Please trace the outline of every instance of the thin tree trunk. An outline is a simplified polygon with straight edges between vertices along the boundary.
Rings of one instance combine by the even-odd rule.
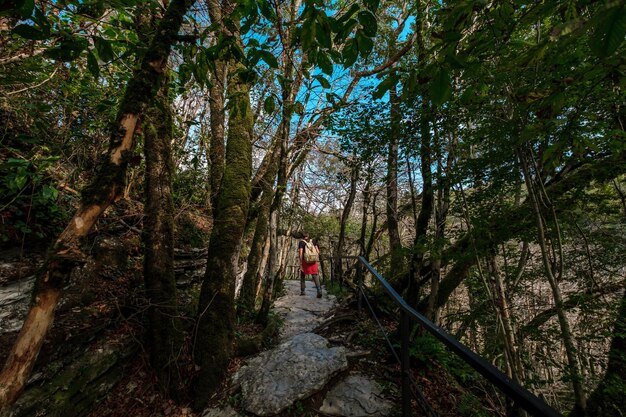
[[[265,281],[262,303],[261,307],[257,316],[257,322],[264,324],[266,324],[273,297],[274,283],[277,278],[276,275],[278,269],[276,265],[278,261],[277,237],[278,219],[278,214],[276,210],[272,210],[270,214],[269,250],[267,279]]]
[[[398,153],[400,130],[400,100],[397,94],[397,86],[393,85],[390,90],[391,126],[388,149],[386,186],[387,200],[386,209],[391,258],[390,263],[390,274],[389,278],[394,282],[400,277],[403,269],[403,264],[402,245],[400,237],[398,219],[398,186],[397,182],[398,172]]]
[[[52,324],[55,311],[61,292],[75,266],[82,262],[84,258],[79,246],[81,240],[91,229],[100,215],[123,193],[128,160],[135,146],[134,134],[146,106],[151,103],[157,91],[173,44],[186,12],[193,2],[189,0],[172,0],[138,69],[129,81],[117,115],[106,156],[102,161],[97,175],[91,185],[85,190],[80,207],[55,243],[38,278],[32,305],[0,376],[0,411],[14,402],[22,391],[34,364],[45,337]]]
[[[346,226],[350,215],[356,194],[357,184],[359,176],[359,165],[354,165],[351,170],[350,191],[342,213],[340,224],[340,230],[336,250],[336,256],[337,260],[335,264],[335,275],[340,285],[343,285],[343,270],[341,258],[344,254],[344,246]]]
[[[172,194],[173,165],[171,147],[173,122],[166,78],[158,96],[160,106],[153,106],[147,113],[144,135],[144,150],[146,163],[145,182],[145,199],[143,231],[144,253],[144,276],[147,298],[149,302],[148,317],[149,321],[148,338],[152,366],[155,370],[162,388],[175,392],[180,386],[179,374],[176,368],[176,362],[182,342],[181,324],[178,317],[174,268],[174,208]]]

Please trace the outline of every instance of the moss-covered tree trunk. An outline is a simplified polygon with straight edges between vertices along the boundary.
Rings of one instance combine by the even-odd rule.
[[[222,58],[215,61],[211,71],[211,84],[209,88],[210,130],[211,129],[209,151],[209,179],[211,210],[214,215],[222,179],[224,173],[225,155],[225,103],[224,99],[226,84],[226,70],[227,64]],[[232,8],[229,1],[225,6],[225,11],[219,1],[211,0],[206,2],[211,21],[222,25],[223,12],[228,14]],[[226,28],[222,26],[221,33],[224,37],[231,35]]]
[[[84,190],[82,203],[68,225],[56,241],[38,277],[32,305],[0,376],[0,409],[4,409],[16,400],[23,389],[37,357],[45,337],[53,322],[54,312],[59,300],[62,288],[67,284],[71,271],[85,259],[80,249],[80,241],[91,229],[102,213],[123,194],[128,160],[135,146],[135,131],[146,106],[151,103],[159,86],[170,52],[186,13],[193,0],[172,0],[139,66],[129,81],[116,118],[113,123],[108,151],[100,163],[96,179]]]
[[[145,182],[145,198],[143,231],[144,253],[144,277],[146,294],[149,304],[148,316],[149,326],[147,335],[152,367],[155,371],[163,389],[175,391],[179,388],[180,378],[176,368],[176,360],[182,341],[181,323],[178,319],[174,265],[174,206],[172,196],[173,165],[171,148],[173,119],[168,94],[167,79],[164,79],[162,88],[157,97],[159,104],[150,108],[146,113],[146,120],[144,124],[144,151],[146,163]]]
[[[217,388],[225,371],[233,350],[235,315],[234,296],[240,248],[247,218],[250,198],[251,160],[251,143],[253,120],[249,97],[250,86],[242,78],[239,66],[233,66],[227,88],[229,103],[228,135],[226,149],[226,163],[215,210],[214,224],[209,243],[207,268],[201,291],[198,310],[197,334],[194,347],[194,359],[200,369],[194,388],[194,406],[199,409],[205,405],[211,392]]]

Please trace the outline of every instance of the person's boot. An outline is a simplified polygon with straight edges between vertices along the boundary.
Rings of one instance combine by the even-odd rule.
[[[303,290],[301,290],[300,295],[300,296],[304,296],[305,295],[305,291]]]
[[[320,287],[317,287],[317,298],[322,298],[322,292]]]

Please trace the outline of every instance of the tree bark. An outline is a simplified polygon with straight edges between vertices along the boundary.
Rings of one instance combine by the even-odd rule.
[[[394,282],[399,278],[403,269],[403,262],[402,245],[400,237],[398,219],[398,187],[397,183],[398,159],[398,153],[400,130],[400,100],[397,94],[397,86],[394,85],[390,90],[391,126],[388,149],[386,187],[387,199],[386,210],[391,259],[390,262],[390,274],[389,279]]]
[[[209,243],[207,267],[200,294],[198,319],[194,349],[194,359],[200,369],[194,389],[194,406],[198,409],[202,408],[208,400],[211,392],[218,387],[230,359],[233,349],[235,317],[234,300],[239,254],[247,217],[250,199],[250,183],[252,166],[251,147],[253,120],[249,97],[250,85],[240,77],[242,65],[238,64],[231,72],[232,76],[228,82],[229,114],[225,169],[216,206],[214,224]]]
[[[217,200],[222,179],[224,173],[225,155],[225,146],[224,125],[225,121],[224,108],[225,76],[226,68],[226,64],[223,60],[218,60],[212,73],[211,84],[209,91],[210,125],[211,130],[209,150],[210,172],[210,198],[212,212],[217,205]]]
[[[179,373],[176,369],[176,359],[182,344],[182,334],[177,305],[174,263],[174,207],[172,193],[173,166],[171,145],[173,120],[166,78],[157,99],[161,104],[148,109],[144,131],[144,149],[146,165],[145,180],[145,198],[143,231],[144,253],[144,278],[147,298],[149,302],[148,317],[149,321],[148,336],[151,363],[164,390],[171,390],[174,394],[180,387]]]
[[[344,248],[346,227],[355,198],[357,189],[357,183],[359,176],[359,165],[354,165],[351,170],[350,191],[342,213],[339,236],[336,248],[336,255],[337,261],[335,264],[335,275],[339,283],[343,286],[343,270],[341,258],[344,254]]]
[[[194,1],[188,0],[172,0],[141,62],[140,68],[136,70],[129,81],[116,118],[110,140],[108,152],[101,162],[97,176],[91,184],[84,190],[81,205],[68,225],[56,241],[38,277],[38,283],[33,297],[34,301],[0,376],[0,410],[12,404],[22,391],[34,364],[45,337],[52,324],[55,311],[61,292],[75,266],[83,261],[84,257],[79,248],[80,241],[91,229],[102,213],[123,193],[128,160],[135,146],[134,134],[146,106],[151,103],[156,93],[169,56],[171,47],[175,40],[185,14]]]

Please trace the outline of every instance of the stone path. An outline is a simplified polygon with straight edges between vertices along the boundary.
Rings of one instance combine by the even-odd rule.
[[[307,282],[305,296],[300,296],[300,281],[285,281],[285,295],[276,300],[273,310],[285,320],[279,338],[280,344],[274,348],[247,359],[245,363],[233,377],[233,385],[241,388],[242,406],[246,412],[258,416],[271,416],[281,413],[299,400],[303,400],[324,389],[328,391],[319,410],[320,417],[329,415],[349,417],[388,416],[394,405],[382,397],[380,384],[367,376],[357,373],[347,373],[349,352],[344,346],[330,347],[327,339],[311,332],[326,318],[337,305],[337,299],[324,291],[321,299],[316,298],[316,289],[312,282]],[[240,416],[231,406],[204,410],[203,417],[236,417]]]

